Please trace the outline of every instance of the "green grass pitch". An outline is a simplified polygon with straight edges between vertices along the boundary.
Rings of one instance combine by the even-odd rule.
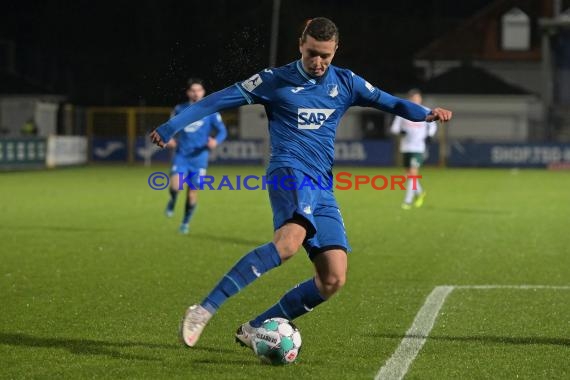
[[[537,170],[426,169],[422,172],[428,196],[424,208],[401,211],[402,191],[375,191],[369,187],[356,191],[336,191],[352,246],[347,285],[337,296],[297,321],[303,337],[303,347],[298,364],[279,368],[260,364],[252,353],[234,343],[233,334],[238,325],[274,303],[287,289],[312,275],[312,267],[303,250],[287,264],[274,270],[226,303],[208,326],[195,350],[184,348],[177,341],[178,321],[187,305],[200,300],[234,262],[252,248],[272,239],[272,222],[267,194],[263,191],[202,191],[188,237],[177,234],[183,206],[180,198],[173,220],[162,216],[168,191],[152,191],[147,184],[148,175],[155,170],[167,171],[167,167],[87,167],[51,171],[0,173],[0,378],[167,378],[242,379],[259,378],[372,379],[398,346],[429,293],[437,285],[532,284],[570,286],[570,174]],[[570,290],[456,289],[447,299],[426,342],[406,374],[408,379],[486,378],[503,379],[570,379]],[[262,174],[262,168],[234,167],[211,167],[210,175]],[[394,168],[342,168],[358,174],[401,174]]]

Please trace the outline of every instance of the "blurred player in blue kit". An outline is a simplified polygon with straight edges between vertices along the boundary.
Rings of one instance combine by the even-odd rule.
[[[178,231],[184,234],[189,233],[189,222],[197,206],[199,183],[199,176],[206,175],[209,152],[214,149],[226,139],[227,131],[219,113],[215,112],[198,120],[190,122],[177,132],[168,143],[167,147],[175,149],[175,154],[172,161],[170,185],[170,197],[165,212],[166,216],[172,217],[178,194],[181,174],[185,179],[193,172],[196,173],[189,178],[194,188],[188,187],[183,219]],[[205,95],[205,90],[202,79],[193,78],[188,81],[186,93],[189,101],[178,105],[174,108],[172,117],[174,117],[193,104],[201,100]],[[215,137],[210,136],[215,132]]]
[[[330,65],[339,44],[338,28],[330,19],[320,17],[309,21],[299,40],[300,59],[281,67],[265,69],[243,81],[210,95],[151,132],[150,139],[162,147],[185,125],[213,112],[255,103],[264,105],[268,117],[271,148],[271,156],[267,171],[268,181],[273,180],[276,185],[286,176],[300,183],[308,178],[314,183],[314,188],[306,186],[293,189],[267,186],[273,214],[274,236],[272,241],[254,249],[239,260],[200,303],[190,306],[181,321],[180,330],[181,337],[186,345],[192,347],[196,344],[205,326],[224,302],[268,271],[280,265],[291,257],[303,246],[314,265],[315,275],[286,292],[280,300],[264,312],[238,327],[235,337],[238,342],[251,348],[256,329],[268,318],[280,317],[292,320],[312,310],[335,294],[345,284],[347,269],[347,253],[350,249],[340,211],[331,188],[318,187],[318,180],[332,177],[335,133],[342,116],[350,106],[372,107],[416,121],[450,120],[451,112],[442,108],[426,109],[406,100],[395,97],[375,87],[351,71]]]

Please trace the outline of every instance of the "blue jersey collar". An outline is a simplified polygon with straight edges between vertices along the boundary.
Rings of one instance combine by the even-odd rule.
[[[312,84],[316,84],[322,81],[327,75],[329,71],[330,67],[328,68],[322,76],[317,78],[313,78],[308,75],[303,68],[301,61],[302,60],[298,60],[295,65],[298,71],[301,75],[301,76]]]

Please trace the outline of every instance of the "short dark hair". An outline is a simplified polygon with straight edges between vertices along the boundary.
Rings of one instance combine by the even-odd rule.
[[[202,79],[198,78],[189,78],[187,82],[187,89],[190,89],[194,84],[198,84],[201,85],[205,90],[204,82]]]
[[[338,44],[339,40],[339,31],[337,27],[334,22],[327,18],[323,17],[318,17],[308,21],[302,33],[301,37],[301,41],[305,42],[308,35],[312,37],[318,41],[329,41],[334,39]]]

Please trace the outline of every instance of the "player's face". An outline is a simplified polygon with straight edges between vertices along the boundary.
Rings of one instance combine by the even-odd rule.
[[[187,96],[191,102],[196,102],[202,99],[205,95],[205,90],[203,86],[199,84],[193,84],[186,92]]]
[[[307,34],[306,40],[304,42],[300,40],[299,50],[300,50],[303,67],[307,73],[316,77],[324,75],[333,58],[338,47],[337,41],[333,39],[328,41],[319,41]]]
[[[422,102],[422,96],[419,94],[415,94],[409,98],[410,101],[417,104],[421,104]]]

